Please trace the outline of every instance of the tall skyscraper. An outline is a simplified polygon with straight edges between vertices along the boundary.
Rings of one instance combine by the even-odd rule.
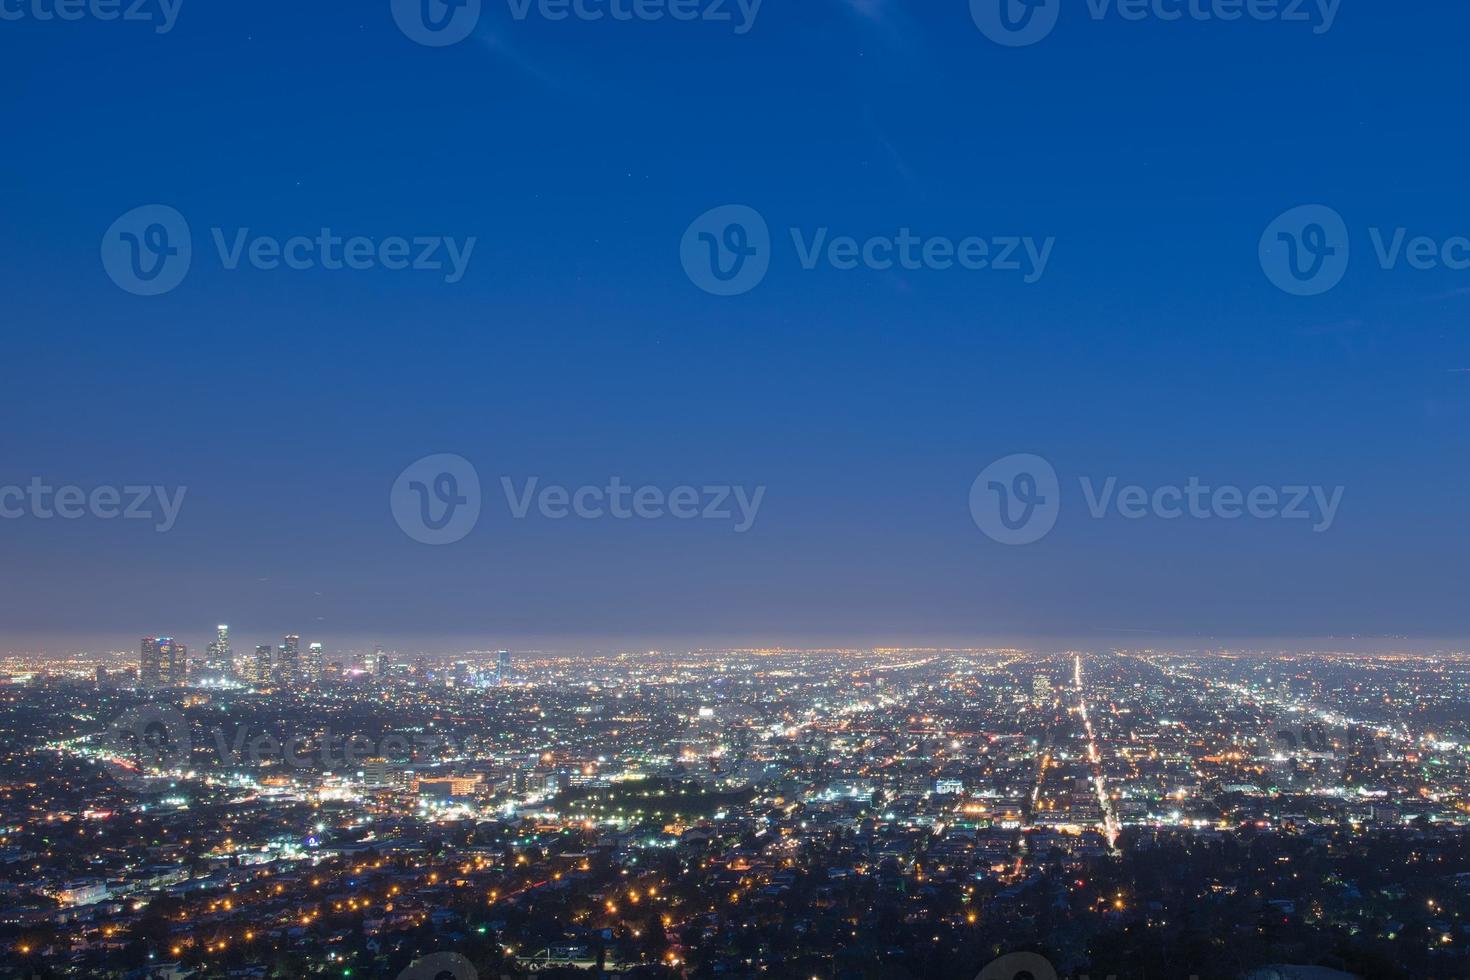
[[[253,667],[251,681],[258,686],[268,685],[272,682],[273,668],[273,647],[269,644],[257,645]]]
[[[162,686],[163,671],[161,654],[158,639],[145,637],[141,641],[140,666],[140,686],[145,689],[155,689]]]
[[[299,684],[301,679],[300,637],[296,635],[286,635],[278,652],[277,673],[279,682],[284,686],[290,687]]]
[[[226,623],[217,626],[216,638],[208,645],[204,665],[208,674],[215,679],[226,679],[233,673],[232,660],[232,653],[229,636],[229,627]]]
[[[371,676],[376,680],[385,680],[388,673],[388,657],[381,646],[376,646],[373,653],[372,662],[368,665]]]
[[[497,655],[497,666],[496,679],[498,684],[503,684],[508,683],[511,670],[511,653],[507,650],[500,650]]]
[[[187,647],[169,637],[144,638],[141,642],[139,684],[145,689],[158,689],[183,685],[186,679]]]
[[[323,644],[319,642],[314,642],[309,644],[306,656],[303,663],[303,672],[304,680],[309,683],[318,683],[322,680],[323,660]]]

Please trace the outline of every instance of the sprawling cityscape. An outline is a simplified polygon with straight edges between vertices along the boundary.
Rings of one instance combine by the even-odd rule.
[[[292,0],[0,0],[0,980],[1470,980],[1470,158],[1467,0]]]
[[[944,649],[652,651],[596,656],[475,650],[453,658],[333,650],[295,636],[239,647],[221,624],[197,657],[186,642],[151,636],[127,653],[45,660],[15,655],[0,664],[0,936],[3,976],[194,977],[606,975],[653,977],[973,977],[997,962],[1029,975],[1148,977],[1454,977],[1470,967],[1470,655],[1246,651]]]

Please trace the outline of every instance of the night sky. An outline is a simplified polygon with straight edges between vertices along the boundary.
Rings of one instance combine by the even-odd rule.
[[[746,34],[730,23],[517,20],[506,0],[488,0],[470,38],[442,48],[417,44],[396,26],[388,0],[183,2],[175,23],[36,20],[29,0],[2,0],[24,17],[0,21],[0,266],[5,326],[0,368],[0,484],[188,488],[174,527],[103,517],[0,519],[0,649],[134,648],[142,634],[172,633],[201,646],[216,622],[231,622],[242,647],[293,632],[343,648],[376,640],[407,648],[982,642],[1001,637],[1302,636],[1465,637],[1470,454],[1470,271],[1380,264],[1372,229],[1447,240],[1470,234],[1465,3],[1343,0],[1329,31],[1304,23],[1092,19],[1083,0],[1066,0],[1052,36],[1017,49],[988,40],[963,0],[766,0]],[[604,486],[612,476],[633,487],[765,487],[757,518],[743,534],[722,520],[513,517],[500,482]],[[1335,522],[1090,517],[1077,485],[1100,484],[1342,487]],[[953,269],[804,268],[790,230],[846,235],[1055,238],[1044,275]],[[476,239],[460,281],[430,270],[226,267],[214,245],[221,235]],[[1056,468],[1065,498],[1054,530],[1036,543],[1009,547],[982,533],[968,506],[972,481],[995,459],[1036,453]],[[1317,296],[1289,295],[1264,274],[1257,247],[1273,219],[1300,204],[1332,207],[1347,225],[1352,261],[1339,285]],[[483,493],[479,523],[457,543],[425,546],[399,529],[389,492],[411,462],[445,452],[472,462]],[[769,274],[748,293],[720,297],[695,286],[681,263],[681,240],[698,215],[732,203],[755,209],[770,226]],[[118,288],[101,260],[105,233],[141,205],[174,207],[192,230],[192,265],[176,289],[151,297]]]

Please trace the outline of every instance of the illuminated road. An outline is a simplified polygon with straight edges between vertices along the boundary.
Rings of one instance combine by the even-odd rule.
[[[1074,655],[1074,686],[1077,697],[1080,714],[1086,731],[1088,756],[1093,770],[1093,779],[1101,810],[1104,816],[1104,827],[1109,846],[1116,852],[1119,835],[1119,825],[1111,798],[1107,791],[1093,727],[1088,712],[1083,685],[1081,660],[1080,655]]]

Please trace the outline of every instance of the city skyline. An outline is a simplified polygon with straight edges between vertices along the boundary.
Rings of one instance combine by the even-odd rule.
[[[827,642],[774,640],[759,642],[689,642],[687,637],[646,637],[599,642],[565,638],[548,644],[545,637],[518,638],[501,635],[447,636],[425,643],[425,636],[386,638],[377,635],[321,633],[324,655],[370,656],[376,648],[407,656],[448,658],[470,653],[493,653],[507,647],[532,655],[560,656],[578,653],[633,656],[649,653],[729,651],[866,651],[895,649],[973,651],[1016,649],[1059,652],[1076,651],[1103,653],[1118,650],[1151,650],[1185,652],[1227,651],[1240,654],[1268,656],[1275,653],[1317,653],[1347,656],[1387,654],[1449,654],[1470,652],[1470,640],[1454,636],[1339,635],[1293,637],[1211,634],[1172,636],[1144,630],[1108,630],[1086,635],[963,637],[927,637],[917,640],[888,635],[877,641],[860,641],[844,636]],[[36,657],[42,660],[75,657],[136,657],[137,640],[103,639],[85,642],[0,646],[0,657]],[[197,652],[207,644],[194,642],[210,634],[203,628],[194,631],[172,630],[183,644]],[[273,635],[269,628],[257,631],[238,630],[254,650],[256,631],[262,640]]]
[[[355,973],[412,980],[414,964],[444,967],[458,980],[570,967],[680,977],[728,973],[863,976],[866,964],[970,977],[993,963],[1024,963],[1031,976],[1136,975],[1236,979],[1279,964],[1319,964],[1321,980],[1455,975],[1468,958],[1470,795],[1470,655],[1424,657],[892,650],[517,658],[513,683],[492,682],[491,672],[399,670],[322,678],[308,693],[292,687],[143,689],[104,675],[28,675],[0,688],[0,761],[26,779],[0,798],[0,858],[41,839],[20,814],[41,801],[84,822],[93,841],[85,868],[60,853],[41,859],[19,887],[0,862],[1,936],[24,967],[42,955],[74,972],[152,964],[161,970],[221,970],[263,963],[287,977],[323,963]],[[117,843],[141,832],[154,841],[147,864]],[[162,932],[150,908],[173,910]]]

